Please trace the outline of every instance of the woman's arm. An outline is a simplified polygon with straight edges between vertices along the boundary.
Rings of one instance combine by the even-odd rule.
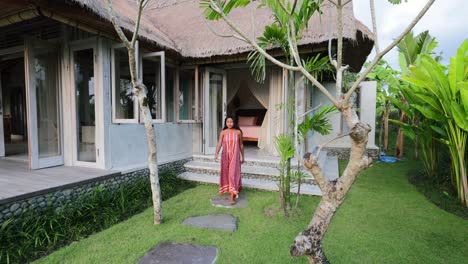
[[[218,154],[220,150],[222,145],[222,141],[224,133],[224,131],[221,131],[218,142],[216,147],[215,156],[214,158],[216,162],[218,159]]]
[[[240,145],[241,155],[241,163],[244,163],[245,159],[244,152],[243,137],[243,134],[241,130],[240,129],[239,138]]]

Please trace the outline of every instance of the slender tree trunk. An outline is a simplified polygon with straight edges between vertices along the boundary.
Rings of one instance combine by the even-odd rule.
[[[419,159],[419,137],[418,133],[415,133],[414,150],[414,159],[417,160]],[[419,125],[419,121],[417,117],[414,119],[414,123],[417,127]]]
[[[380,120],[379,137],[379,147],[383,147],[383,137],[385,118],[385,110],[381,115]]]
[[[398,132],[397,137],[395,149],[395,156],[399,158],[402,158],[403,156],[404,140],[404,136],[403,132],[401,128],[398,128]],[[402,111],[400,118],[400,122],[404,123],[406,119],[406,115],[404,111]]]
[[[155,136],[151,113],[148,104],[147,93],[147,89],[141,81],[137,79],[136,64],[135,51],[134,48],[128,50],[129,61],[131,76],[136,98],[137,98],[143,118],[145,127],[149,153],[148,156],[148,160],[149,176],[151,185],[154,214],[154,224],[160,224],[162,221],[162,214],[161,203],[160,186],[158,174],[157,159],[157,153]]]
[[[385,108],[384,127],[384,150],[387,151],[388,151],[389,139],[389,123],[390,105],[387,99],[386,103]]]
[[[147,93],[147,88],[138,77],[136,64],[137,62],[135,46],[138,35],[139,28],[142,12],[148,1],[142,0],[136,1],[138,11],[132,38],[130,41],[124,33],[113,10],[111,0],[107,0],[108,13],[111,19],[111,21],[117,34],[126,47],[128,52],[130,73],[133,88],[133,92],[138,101],[139,106],[141,110],[146,131],[149,155],[148,156],[148,165],[152,194],[154,214],[154,224],[160,224],[162,220],[161,197],[157,163],[157,150],[154,130],[152,124],[152,118],[148,104]]]

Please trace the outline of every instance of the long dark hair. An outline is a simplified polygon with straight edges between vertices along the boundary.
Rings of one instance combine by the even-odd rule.
[[[238,124],[238,122],[237,117],[231,115],[227,115],[224,121],[224,125],[223,130],[228,129],[227,125],[227,121],[230,117],[232,119],[234,124],[232,128],[234,129],[241,130]]]

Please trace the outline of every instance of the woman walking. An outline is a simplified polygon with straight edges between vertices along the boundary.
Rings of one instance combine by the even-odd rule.
[[[227,116],[224,122],[224,127],[220,134],[215,154],[215,161],[218,161],[218,154],[222,146],[220,183],[219,188],[219,193],[223,194],[229,191],[230,195],[229,199],[232,206],[235,204],[235,200],[242,188],[241,179],[241,165],[244,161],[244,148],[242,138],[242,132],[239,127],[235,118],[231,116]]]

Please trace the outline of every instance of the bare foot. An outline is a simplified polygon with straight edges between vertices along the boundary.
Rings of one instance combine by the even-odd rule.
[[[234,194],[230,194],[230,196],[229,200],[231,205],[234,205],[236,203],[234,199],[235,195]]]

